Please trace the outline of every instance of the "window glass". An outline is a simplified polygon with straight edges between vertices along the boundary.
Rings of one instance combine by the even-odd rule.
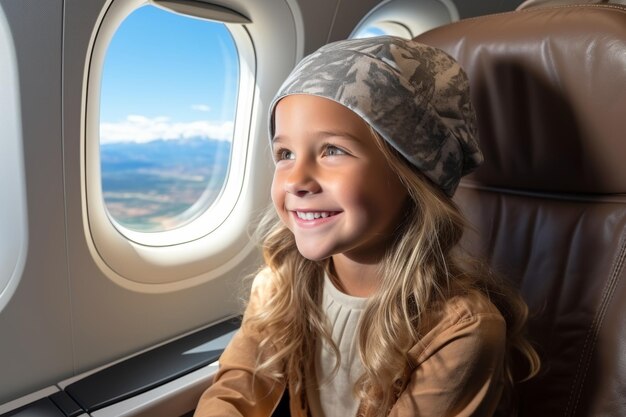
[[[366,38],[378,36],[388,35],[401,37],[406,39],[410,39],[414,36],[409,29],[401,23],[388,21],[384,21],[382,22],[374,22],[363,25],[355,32],[352,38]]]
[[[102,193],[109,216],[119,226],[138,232],[160,232],[174,229],[190,222],[209,208],[219,196],[228,176],[238,91],[239,69],[238,55],[233,38],[224,24],[176,14],[147,4],[135,10],[124,19],[112,38],[105,55],[100,96],[100,158]]]

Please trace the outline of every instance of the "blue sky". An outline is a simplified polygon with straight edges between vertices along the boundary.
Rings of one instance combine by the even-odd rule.
[[[218,139],[227,139],[232,128],[238,76],[238,58],[232,38],[223,24],[182,16],[151,6],[145,6],[136,10],[123,21],[114,36],[107,50],[103,71],[101,95],[101,143],[124,140],[143,141],[194,136],[212,136]]]

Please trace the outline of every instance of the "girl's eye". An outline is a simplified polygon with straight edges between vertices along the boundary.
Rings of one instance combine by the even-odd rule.
[[[346,153],[345,151],[340,148],[337,147],[332,145],[328,145],[325,149],[325,154],[326,156],[330,156],[345,155]]]
[[[290,150],[284,149],[278,149],[275,153],[275,159],[276,161],[287,160],[291,160],[295,158],[295,155]]]

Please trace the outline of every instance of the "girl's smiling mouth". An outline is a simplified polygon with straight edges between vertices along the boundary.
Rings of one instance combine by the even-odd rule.
[[[333,216],[339,213],[338,211],[299,211],[295,211],[297,217],[302,220],[312,220],[321,218],[325,218]]]
[[[302,226],[314,226],[322,224],[334,219],[333,218],[337,215],[341,213],[341,211],[323,211],[301,210],[292,210],[291,212],[296,223]]]

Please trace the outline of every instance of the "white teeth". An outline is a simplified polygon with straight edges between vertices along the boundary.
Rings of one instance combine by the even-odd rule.
[[[325,218],[331,216],[330,212],[296,212],[298,218],[305,220],[312,220],[320,218]]]

